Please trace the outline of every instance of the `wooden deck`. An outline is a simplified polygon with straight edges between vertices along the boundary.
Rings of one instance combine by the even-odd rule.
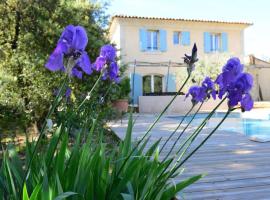
[[[235,199],[240,200],[270,200],[270,143],[259,143],[251,141],[244,135],[240,133],[221,131],[217,131],[213,136],[185,165],[185,172],[174,180],[176,182],[196,174],[207,173],[207,176],[186,189],[183,193],[179,194],[180,199],[194,200],[197,199],[203,200],[204,199],[210,200],[215,199],[226,199],[231,200]],[[177,125],[177,120],[170,118],[164,117],[152,132],[151,140],[153,141],[161,136],[165,139],[169,134]],[[154,120],[154,116],[148,115],[139,116],[134,127],[134,138],[140,137],[148,127],[150,123]],[[124,119],[122,124],[116,123],[111,125],[113,129],[120,137],[124,137],[127,121]],[[198,139],[205,137],[209,130],[205,129]],[[171,141],[164,152],[165,153],[172,144]]]

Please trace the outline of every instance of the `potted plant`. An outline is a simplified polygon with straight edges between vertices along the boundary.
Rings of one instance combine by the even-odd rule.
[[[129,101],[130,87],[130,80],[128,77],[124,77],[118,85],[115,85],[114,92],[113,90],[114,94],[115,94],[113,99],[112,100],[112,105],[117,111],[122,112],[127,112],[128,110]]]

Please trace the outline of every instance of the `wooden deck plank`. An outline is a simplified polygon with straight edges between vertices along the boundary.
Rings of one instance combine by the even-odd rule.
[[[251,141],[244,134],[225,131],[218,131],[210,139],[184,166],[186,169],[182,175],[174,179],[175,182],[179,181],[191,176],[203,173],[209,174],[201,180],[184,190],[184,194],[187,200],[192,199],[205,199],[210,200],[214,199],[227,200],[239,199],[240,200],[259,200],[270,199],[270,143],[259,143]],[[177,125],[178,121],[174,119],[165,118],[152,130],[150,142],[152,143],[161,137],[163,142],[167,139],[171,132]],[[153,120],[154,117],[149,116],[143,117],[139,117],[134,127],[133,139],[140,138]],[[123,136],[126,125],[124,121],[123,125],[118,125],[118,128],[113,128],[113,130]],[[167,145],[163,152],[161,153],[161,157],[167,153],[178,135],[176,135]],[[198,140],[195,145],[207,135],[211,129],[206,129],[198,136]],[[182,139],[184,139],[191,133],[185,133]]]
[[[265,186],[248,187],[242,188],[237,188],[228,190],[212,191],[211,192],[207,191],[203,192],[199,191],[199,192],[188,193],[184,193],[183,196],[188,200],[269,200],[269,184]],[[181,196],[178,197],[181,199]]]

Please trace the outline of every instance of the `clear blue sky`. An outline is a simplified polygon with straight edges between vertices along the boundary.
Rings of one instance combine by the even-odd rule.
[[[255,24],[251,27],[247,28],[245,32],[245,54],[254,54],[262,59],[270,58],[270,0],[111,0],[111,4],[108,9],[108,14],[112,15],[117,14],[137,15],[142,16],[165,17],[183,18],[216,20],[229,21],[236,21],[251,22]]]

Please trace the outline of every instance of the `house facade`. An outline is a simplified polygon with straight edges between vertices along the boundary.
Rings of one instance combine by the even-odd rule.
[[[127,72],[131,79],[131,85],[133,88],[133,103],[138,104],[139,97],[149,93],[176,92],[182,77],[178,74],[185,74],[186,70],[183,63],[183,55],[190,52],[194,43],[196,43],[198,48],[198,57],[203,60],[210,55],[224,53],[229,53],[242,59],[244,58],[244,30],[252,24],[237,22],[226,22],[199,20],[176,19],[129,16],[116,15],[112,17],[109,32],[110,39],[114,43],[119,50],[119,55],[121,58],[121,64],[127,64],[128,68]]]

